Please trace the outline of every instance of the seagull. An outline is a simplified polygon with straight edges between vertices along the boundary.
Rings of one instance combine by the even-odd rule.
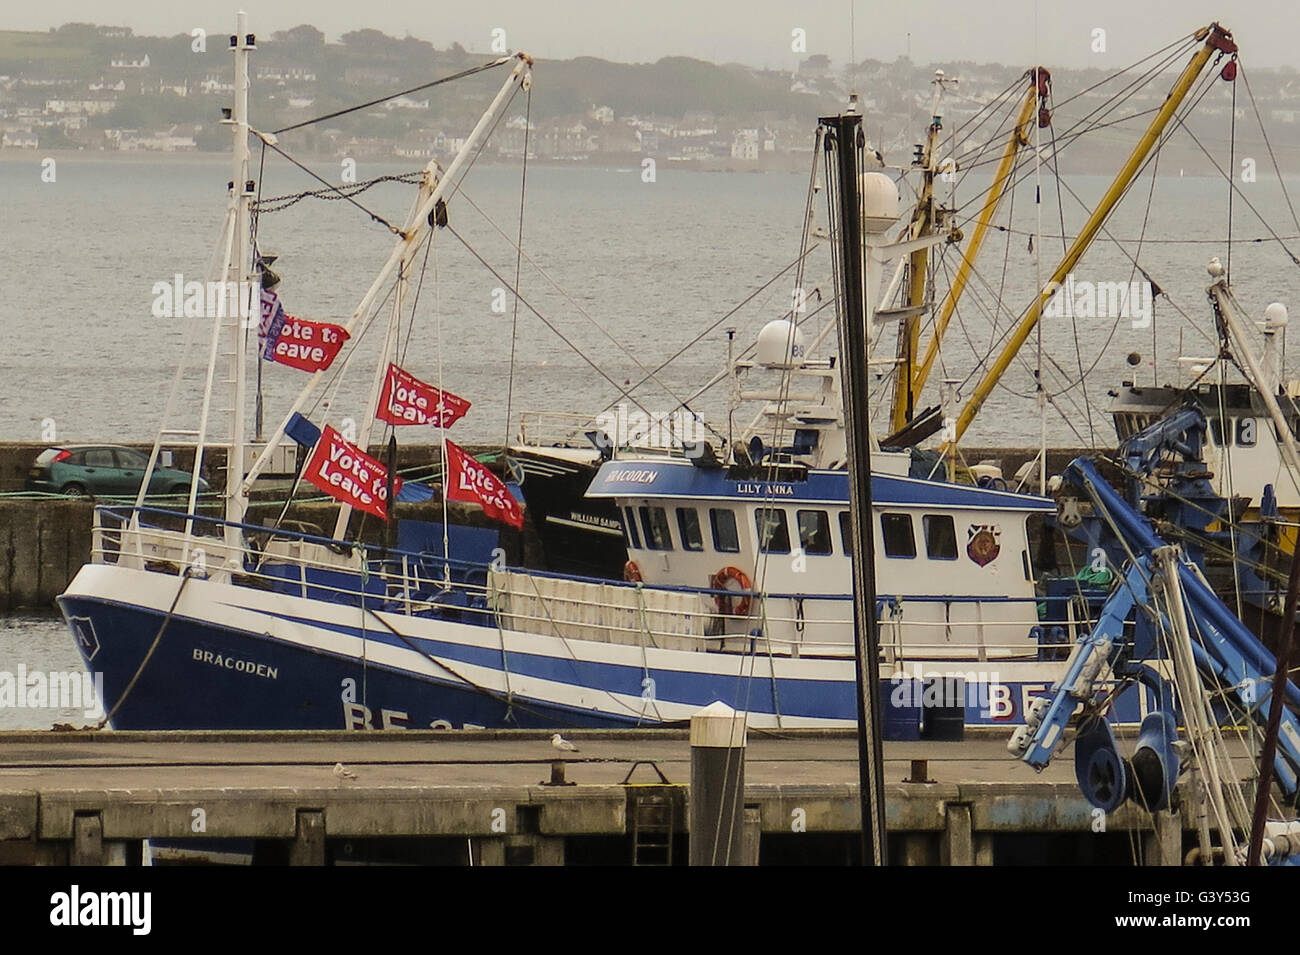
[[[578,752],[579,750],[575,745],[564,739],[558,732],[552,736],[551,741],[552,746],[557,750],[564,752]]]
[[[341,762],[337,762],[334,767],[333,774],[341,780],[348,779],[354,780],[358,778],[356,774],[346,769]]]
[[[1210,259],[1207,265],[1207,270],[1212,277],[1219,277],[1225,274],[1225,270],[1219,258],[1216,256]]]

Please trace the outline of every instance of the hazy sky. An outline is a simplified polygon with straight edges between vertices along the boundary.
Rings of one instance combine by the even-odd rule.
[[[471,50],[487,50],[493,28],[504,28],[509,47],[556,59],[588,54],[619,61],[646,61],[673,54],[787,69],[799,58],[791,50],[791,30],[806,30],[808,53],[822,52],[843,63],[850,55],[850,8],[854,9],[857,57],[890,60],[908,51],[916,63],[956,59],[1046,66],[1115,68],[1126,64],[1217,18],[1236,35],[1246,66],[1300,65],[1296,44],[1296,0],[966,0],[856,0],[662,0],[440,0],[384,0],[376,4],[347,0],[243,0],[254,32],[266,34],[307,21],[334,39],[347,31],[369,27],[400,36],[409,34],[443,47],[456,40]],[[71,20],[126,25],[143,34],[172,35],[200,26],[213,33],[230,33],[238,0],[44,0],[38,3],[7,3],[0,15],[0,29],[44,30]],[[1106,53],[1092,52],[1093,29],[1106,29]]]

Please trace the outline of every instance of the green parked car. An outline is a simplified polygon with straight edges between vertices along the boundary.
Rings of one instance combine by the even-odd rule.
[[[138,493],[148,462],[148,456],[136,450],[118,446],[69,445],[49,448],[39,454],[29,472],[24,485],[27,490],[64,494],[73,497],[117,496],[130,497]],[[189,473],[169,468],[156,467],[153,473],[148,490],[150,495],[179,495],[188,493],[192,479]],[[208,491],[208,482],[199,478],[199,494]]]

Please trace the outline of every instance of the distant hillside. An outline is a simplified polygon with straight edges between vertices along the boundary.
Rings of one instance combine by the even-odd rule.
[[[927,122],[934,68],[961,82],[944,102],[945,126],[952,130],[1021,80],[1027,65],[863,61],[847,69],[813,53],[788,72],[669,56],[653,63],[617,63],[595,57],[537,61],[527,148],[541,159],[622,163],[635,156],[659,156],[681,162],[734,162],[758,168],[788,168],[791,155],[807,150],[816,117],[844,107],[851,89],[860,93],[869,138],[895,163],[906,163]],[[225,149],[227,137],[216,123],[232,92],[226,35],[210,35],[203,50],[189,34],[166,37],[135,36],[128,28],[71,23],[45,33],[0,31],[0,130],[4,148]],[[305,24],[260,38],[251,66],[254,120],[263,130],[280,128],[487,63],[500,55],[458,46],[439,50],[426,41],[363,28],[328,43],[322,31]],[[500,69],[294,132],[291,147],[307,154],[414,157],[453,152],[503,78]],[[1294,70],[1251,71],[1251,87],[1284,170],[1300,170],[1300,82]],[[1137,134],[1118,125],[1072,149],[1066,161],[1073,168],[1112,168],[1115,148]],[[1219,83],[1188,123],[1196,134],[1222,144],[1231,107]],[[1063,101],[1105,79],[1101,70],[1053,70],[1054,96]],[[1124,103],[1124,112],[1150,111],[1163,100],[1170,82],[1162,76]],[[520,155],[522,98],[493,147],[501,156]],[[1247,156],[1259,153],[1263,143],[1245,102],[1238,102],[1238,141]],[[1114,83],[1071,104],[1067,124],[1090,111],[1123,84]],[[1179,164],[1198,163],[1193,150]]]

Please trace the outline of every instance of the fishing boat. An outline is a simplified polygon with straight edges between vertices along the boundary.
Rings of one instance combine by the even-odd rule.
[[[674,723],[718,698],[748,712],[754,726],[848,726],[856,723],[849,560],[842,531],[849,509],[835,361],[806,357],[795,323],[776,321],[759,336],[759,363],[819,385],[769,411],[789,427],[789,442],[720,448],[703,441],[644,454],[607,443],[588,501],[618,514],[628,581],[528,570],[492,560],[366,543],[348,529],[357,510],[388,519],[388,502],[402,493],[400,477],[365,452],[374,422],[364,424],[354,442],[310,412],[332,361],[384,314],[389,317],[384,358],[391,358],[417,257],[444,228],[463,174],[514,94],[531,87],[532,61],[521,53],[492,62],[509,75],[450,165],[428,164],[406,220],[394,225],[393,253],[350,317],[338,326],[288,318],[267,287],[268,263],[248,225],[258,188],[250,173],[249,135],[279,152],[279,139],[249,125],[247,62],[257,43],[242,18],[230,44],[235,61],[232,174],[218,277],[233,286],[261,284],[263,346],[310,376],[272,435],[251,449],[245,419],[250,353],[247,315],[220,315],[212,321],[206,390],[197,430],[164,429],[154,447],[191,438],[199,464],[216,442],[230,447],[222,514],[204,513],[192,495],[185,512],[103,507],[96,511],[92,558],[58,600],[88,667],[103,673],[108,722],[117,728],[618,726]],[[919,731],[922,695],[938,681],[964,679],[964,688],[944,704],[948,720],[1015,723],[1080,621],[1045,619],[1031,569],[1028,522],[1055,509],[1051,500],[907,476],[909,456],[881,454],[873,512],[883,544],[879,561],[886,672]],[[297,443],[301,475],[342,502],[332,535],[248,521],[249,492],[268,461]],[[371,406],[447,431],[457,399],[382,360],[372,381]],[[461,495],[507,523],[522,523],[522,509],[499,476],[444,439],[444,498]],[[901,245],[884,235],[898,218],[898,188],[887,175],[866,172],[865,212],[874,244],[867,272],[876,289],[889,256],[914,252],[942,238],[905,235]]]

